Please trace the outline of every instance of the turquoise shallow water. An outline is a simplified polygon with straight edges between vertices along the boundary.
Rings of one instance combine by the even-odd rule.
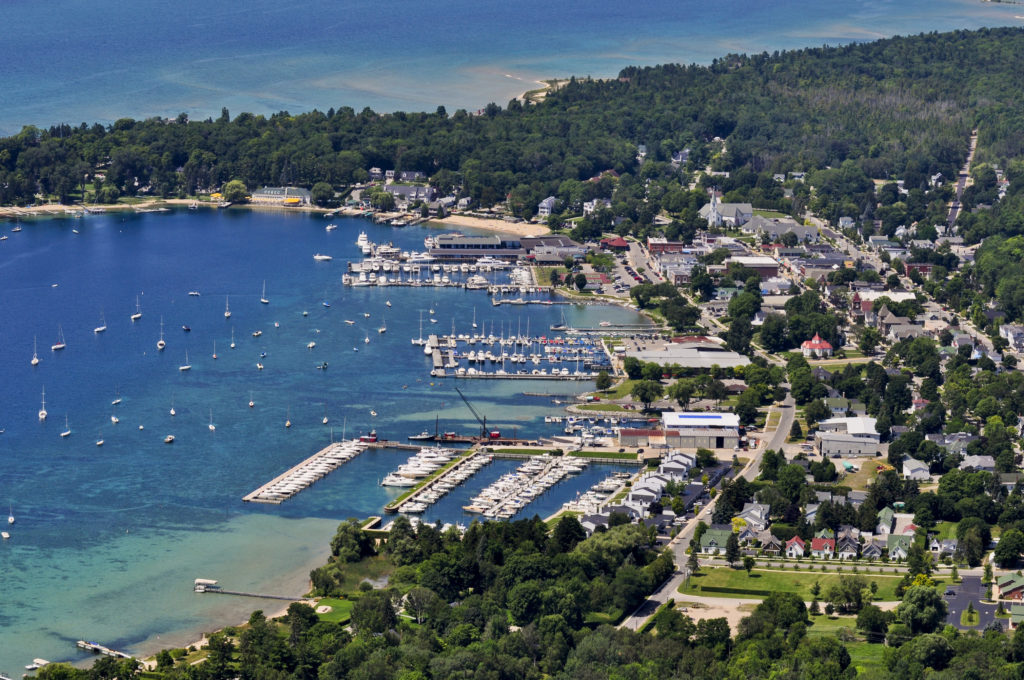
[[[194,596],[188,586],[195,577],[217,578],[233,589],[301,593],[310,567],[320,562],[338,519],[374,515],[400,491],[376,483],[411,453],[370,450],[281,506],[249,506],[240,497],[325,445],[331,438],[376,428],[382,437],[402,440],[440,421],[442,429],[473,433],[479,427],[448,381],[431,381],[429,359],[409,340],[419,334],[419,311],[433,308],[439,332],[468,332],[475,308],[479,324],[540,330],[562,319],[578,325],[639,321],[635,312],[619,308],[562,306],[492,306],[485,291],[342,287],[340,279],[360,229],[376,242],[392,241],[406,249],[421,249],[428,227],[397,229],[354,218],[337,220],[338,230],[325,232],[325,219],[301,215],[206,210],[194,212],[40,220],[12,234],[11,223],[0,224],[0,290],[4,291],[0,336],[0,430],[0,507],[12,502],[17,521],[0,550],[0,670],[14,672],[32,658],[79,659],[69,642],[85,637],[132,651],[238,621],[263,602]],[[548,399],[523,396],[522,391],[570,392],[580,385],[463,380],[460,386],[492,426],[530,436],[557,432],[542,416],[557,412]],[[468,522],[460,507],[513,463],[498,460],[426,513],[427,520]],[[614,466],[593,466],[526,508],[543,515],[613,470]],[[36,419],[44,386],[49,417],[43,424]],[[38,338],[40,365],[30,366],[34,337]],[[156,352],[162,316],[167,349]],[[52,352],[60,327],[68,348]],[[314,263],[315,251],[334,255],[330,263]],[[131,322],[138,294],[143,317]],[[95,335],[102,312],[109,330]],[[270,304],[259,303],[264,279]],[[223,318],[226,298],[230,299],[231,320]],[[182,374],[186,350],[193,370]],[[65,416],[73,434],[64,440]],[[375,332],[385,318],[388,333]],[[229,348],[233,328],[237,347]]]
[[[604,0],[580,3],[563,0],[519,0],[513,3],[486,3],[455,0],[420,2],[405,0],[252,0],[243,6],[205,0],[117,2],[113,0],[35,2],[12,0],[0,4],[0,62],[4,65],[0,103],[0,134],[13,134],[26,124],[111,122],[122,117],[174,116],[181,112],[200,118],[219,115],[222,107],[259,113],[367,106],[380,110],[480,109],[492,100],[500,104],[534,86],[538,79],[573,75],[610,77],[629,64],[708,62],[729,52],[753,52],[856,41],[924,31],[1021,24],[1015,5],[961,0],[852,0],[844,3],[815,0],[649,0],[640,5]]]

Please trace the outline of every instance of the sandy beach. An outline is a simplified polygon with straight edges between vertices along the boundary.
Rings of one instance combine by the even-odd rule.
[[[544,225],[524,222],[516,223],[494,218],[479,218],[466,215],[452,215],[439,220],[435,219],[428,221],[430,225],[457,228],[471,228],[492,231],[524,237],[531,237],[544,235],[550,233],[550,229]]]

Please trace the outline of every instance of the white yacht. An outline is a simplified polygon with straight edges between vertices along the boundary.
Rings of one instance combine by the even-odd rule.
[[[166,348],[166,343],[163,336],[163,320],[161,315],[160,324],[160,336],[158,341],[156,345],[158,351],[162,351]]]
[[[187,350],[186,349],[185,356],[185,363],[179,367],[179,371],[189,371],[192,367],[189,362]]]
[[[226,303],[224,315],[225,319],[229,319],[231,317],[231,313],[229,307],[229,296],[226,296]]]
[[[100,325],[94,328],[94,333],[101,333],[107,331],[107,326],[105,322],[105,318],[103,313],[101,310],[101,321]]]
[[[331,261],[333,258],[329,255],[319,253],[315,253],[313,257],[314,261]]]
[[[269,300],[266,296],[266,282],[264,279],[263,285],[263,289],[260,301],[263,304],[269,304]]]
[[[139,296],[137,296],[136,303],[136,312],[130,317],[133,322],[138,321],[142,316],[140,303]]]

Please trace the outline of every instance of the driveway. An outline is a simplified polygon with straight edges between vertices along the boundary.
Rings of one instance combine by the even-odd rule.
[[[995,615],[998,605],[994,604],[982,604],[986,591],[980,576],[964,576],[960,584],[948,587],[954,591],[954,595],[944,596],[949,609],[948,623],[962,630],[968,629],[981,631],[991,622],[995,619]],[[962,612],[966,610],[971,602],[979,615],[979,625],[972,627],[961,626],[960,619]]]

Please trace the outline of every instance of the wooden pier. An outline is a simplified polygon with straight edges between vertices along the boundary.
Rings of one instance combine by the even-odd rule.
[[[295,495],[355,456],[364,448],[365,444],[354,441],[331,442],[332,443],[290,469],[243,497],[244,502],[279,504]]]
[[[76,644],[78,648],[98,654],[118,658],[127,659],[132,657],[129,654],[112,649],[97,643],[78,640]]]

